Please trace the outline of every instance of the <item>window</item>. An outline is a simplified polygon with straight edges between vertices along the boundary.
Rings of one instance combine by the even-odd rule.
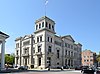
[[[59,65],[59,63],[56,64]]]
[[[71,56],[73,56],[73,50],[71,53]]]
[[[24,43],[23,41],[23,46],[31,44],[30,43],[30,41],[25,41]]]
[[[18,55],[18,49],[16,52],[16,55]]]
[[[61,46],[61,42],[55,41],[55,44]]]
[[[52,28],[54,32],[54,26],[52,24]]]
[[[69,57],[70,55],[70,51],[68,51]]]
[[[16,46],[16,48],[19,48],[19,43],[17,43]]]
[[[41,23],[39,23],[39,30],[41,27]]]
[[[38,25],[36,25],[36,31],[38,29]]]
[[[17,60],[16,59],[16,64],[18,64],[18,59],[20,58],[16,58]]]
[[[47,60],[48,66],[51,66],[51,57],[47,57]]]
[[[83,57],[86,58],[86,56]]]
[[[42,35],[40,38],[40,43],[42,40]]]
[[[90,62],[94,61],[92,60],[94,59],[90,59]]]
[[[71,45],[71,49],[73,49],[73,45]]]
[[[48,43],[49,41],[49,36],[48,38]]]
[[[44,27],[44,22],[42,22],[42,27]]]
[[[52,37],[51,39],[51,44],[52,42]]]
[[[48,52],[51,52],[52,51],[52,47],[50,46],[48,46]]]
[[[51,24],[49,24],[49,29],[51,29]]]
[[[38,61],[38,66],[41,66],[41,58],[39,56]]]
[[[57,50],[57,58],[59,58],[59,50]]]
[[[67,66],[67,59],[65,59],[65,66]]]
[[[41,52],[41,46],[38,46],[38,52]]]
[[[33,53],[35,53],[35,48],[33,46]]]
[[[67,50],[65,50],[65,55],[67,55]]]
[[[48,27],[48,23],[46,21],[46,27]]]
[[[68,48],[70,48],[70,44],[68,44]]]
[[[25,48],[24,50],[24,54],[27,54],[28,52],[28,48]]]
[[[65,43],[65,47],[69,46],[67,45],[69,44]]]
[[[39,37],[37,37],[37,42],[39,42]]]

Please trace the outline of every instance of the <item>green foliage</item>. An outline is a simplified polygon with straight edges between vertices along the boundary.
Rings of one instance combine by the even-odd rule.
[[[6,53],[5,58],[5,63],[8,64],[13,64],[14,62],[14,55],[10,54],[12,55],[7,55]]]
[[[100,53],[97,57],[97,61],[100,62]]]

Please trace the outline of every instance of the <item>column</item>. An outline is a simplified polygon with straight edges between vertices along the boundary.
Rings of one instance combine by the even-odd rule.
[[[5,67],[5,41],[6,40],[2,41],[1,52],[1,69],[4,69]]]

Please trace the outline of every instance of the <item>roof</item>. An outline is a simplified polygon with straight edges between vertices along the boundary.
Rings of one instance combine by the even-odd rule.
[[[8,38],[10,36],[0,31],[0,34],[6,36]]]
[[[70,37],[70,41],[71,39],[74,43],[75,41],[72,37],[71,35],[65,35],[67,36],[62,36],[62,38],[66,38],[69,39]]]
[[[42,20],[46,19],[50,20],[55,23],[55,21],[54,21],[48,17],[46,16],[41,17],[40,19],[36,20],[36,22],[34,23],[36,23]]]

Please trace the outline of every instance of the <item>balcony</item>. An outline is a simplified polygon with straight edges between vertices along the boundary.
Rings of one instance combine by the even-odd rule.
[[[52,52],[47,52],[48,57],[49,56],[53,56],[54,53]]]
[[[41,56],[42,54],[42,52],[36,52],[36,54],[34,55]]]
[[[70,58],[71,59],[76,58],[74,56],[66,55],[65,54],[65,58]]]
[[[22,53],[22,57],[28,57],[30,55],[27,53],[23,54]]]
[[[16,58],[20,57],[18,56],[20,55],[15,55]]]

